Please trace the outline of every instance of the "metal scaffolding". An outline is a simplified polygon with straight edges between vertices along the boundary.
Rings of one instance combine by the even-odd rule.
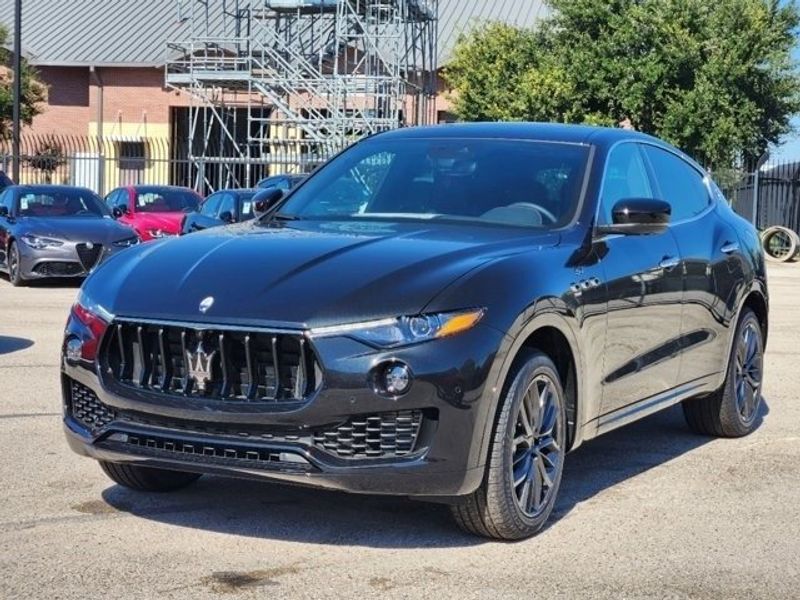
[[[250,170],[241,168],[243,158],[266,162],[270,171],[307,171],[356,139],[369,134],[408,125],[434,122],[437,0],[178,0],[179,19],[189,22],[189,39],[169,43],[165,84],[189,95],[188,122],[184,132],[186,157],[196,166],[197,187],[252,186]]]

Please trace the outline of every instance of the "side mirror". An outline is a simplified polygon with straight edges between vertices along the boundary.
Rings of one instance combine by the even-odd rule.
[[[233,223],[234,219],[233,215],[231,211],[224,211],[219,215],[219,219],[227,223]]]
[[[115,219],[117,219],[123,216],[128,213],[127,207],[120,205],[115,205],[112,210],[112,214]]]
[[[4,206],[0,206],[0,217],[8,218],[10,214],[8,207],[3,205]]]
[[[597,226],[596,231],[601,234],[615,234],[632,235],[655,234],[663,232],[668,226],[671,215],[671,205],[663,200],[640,198],[631,198],[618,201],[612,209],[612,224]]]
[[[284,197],[284,191],[276,187],[269,187],[256,193],[252,199],[254,212],[257,217],[262,215],[267,212],[272,208]]]

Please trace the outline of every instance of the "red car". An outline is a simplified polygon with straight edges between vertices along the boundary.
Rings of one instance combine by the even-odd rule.
[[[117,220],[133,228],[143,242],[167,236],[180,235],[182,221],[187,213],[197,210],[202,198],[195,192],[187,188],[172,186],[137,185],[118,188],[112,191],[105,197],[105,201]]]

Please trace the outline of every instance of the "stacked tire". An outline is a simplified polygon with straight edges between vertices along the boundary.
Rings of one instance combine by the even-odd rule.
[[[761,233],[761,241],[767,258],[774,261],[781,262],[787,262],[793,259],[797,255],[800,248],[800,236],[795,232],[785,227],[779,226],[774,226],[768,228]]]

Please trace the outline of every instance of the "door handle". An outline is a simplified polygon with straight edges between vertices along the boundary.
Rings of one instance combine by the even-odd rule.
[[[727,254],[732,254],[738,251],[740,247],[737,242],[726,242],[721,248],[721,252]]]
[[[659,264],[659,268],[667,270],[670,270],[674,268],[679,265],[680,261],[679,257],[664,257]]]

